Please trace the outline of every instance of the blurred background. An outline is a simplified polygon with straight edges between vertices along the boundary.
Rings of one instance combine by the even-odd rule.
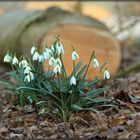
[[[58,7],[64,10],[69,11],[72,13],[77,13],[81,15],[81,20],[83,20],[85,15],[98,21],[100,25],[103,24],[104,28],[108,28],[105,30],[109,30],[109,37],[100,45],[100,43],[95,43],[93,42],[89,43],[91,46],[103,46],[108,43],[105,41],[113,38],[113,39],[119,44],[115,45],[111,41],[110,46],[112,47],[101,47],[101,52],[98,47],[97,51],[97,55],[101,61],[108,60],[110,64],[109,68],[113,74],[117,71],[125,68],[129,65],[135,63],[140,63],[140,3],[137,1],[128,1],[124,2],[118,1],[107,1],[105,2],[101,1],[97,2],[97,1],[92,2],[80,1],[82,2],[76,1],[71,1],[67,2],[63,1],[58,2],[56,1],[50,2],[52,1],[46,1],[48,2],[43,1],[39,2],[40,1],[18,2],[15,1],[11,2],[6,2],[2,1],[0,4],[0,28],[1,34],[6,34],[3,32],[4,24],[7,24],[5,30],[8,30],[8,27],[16,23],[10,21],[10,13],[15,12],[22,10],[27,11],[32,11],[36,10],[47,11],[48,8],[53,7]],[[53,30],[50,25],[45,25],[50,27],[51,31],[46,30],[47,35],[49,34],[48,38],[45,37],[46,40],[49,41],[51,35],[55,36],[57,32],[59,34],[60,29]],[[83,37],[78,34],[83,33],[88,34],[90,29],[84,31],[83,27],[80,27],[80,23],[73,22],[72,24],[79,24],[79,28],[80,28],[75,36],[79,35],[82,40],[89,35]],[[102,33],[100,32],[97,33],[98,38],[96,40],[101,37],[101,41],[105,36],[108,36],[104,30],[102,30]],[[113,50],[113,46],[118,46],[110,54],[107,54],[108,50]],[[94,29],[96,29],[96,26],[90,24],[84,25],[90,28],[94,26]],[[61,29],[68,31],[69,26],[67,28],[63,26]],[[88,36],[93,36],[93,40],[94,38],[95,32]],[[102,58],[101,55],[109,55],[106,57]],[[4,18],[6,14],[8,14],[8,18]],[[67,20],[67,24],[71,24],[71,22]],[[71,44],[77,45],[74,41]],[[17,14],[17,20],[23,20],[18,18]],[[4,41],[0,41],[2,45]],[[1,51],[3,51],[3,47],[1,47]],[[63,38],[64,33],[61,33]],[[62,39],[65,45],[65,40]],[[10,48],[10,41],[8,46]],[[12,16],[15,14],[11,14],[11,18]],[[31,35],[31,32],[27,33]],[[28,46],[26,43],[22,43]],[[107,50],[104,53],[103,50]],[[3,21],[6,19],[5,23]],[[101,29],[97,28],[99,31]],[[3,39],[2,35],[0,37]],[[70,35],[67,36],[70,38]],[[16,17],[14,17],[16,21]],[[56,22],[55,20],[52,22]],[[82,23],[82,25],[84,24],[86,23]],[[42,24],[37,26],[41,26]],[[25,40],[27,40],[27,36],[26,38]],[[60,24],[63,25],[63,23]],[[33,29],[36,30],[36,28]],[[84,53],[84,47],[83,50]],[[110,62],[113,61],[113,63]],[[113,64],[116,63],[116,65]],[[57,13],[56,16],[57,18]],[[33,41],[35,40],[30,40]],[[82,56],[82,51],[81,54]]]

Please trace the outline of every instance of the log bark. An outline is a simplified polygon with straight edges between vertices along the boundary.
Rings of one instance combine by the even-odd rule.
[[[33,43],[38,44],[40,48],[44,47],[44,43],[48,42],[50,45],[54,39],[56,35],[60,34],[62,41],[64,44],[66,52],[70,55],[71,51],[68,46],[73,45],[79,53],[85,64],[88,58],[89,60],[89,55],[93,49],[97,53],[97,57],[102,64],[104,60],[105,61],[109,61],[108,63],[109,69],[113,75],[119,67],[121,57],[120,52],[120,48],[119,44],[112,35],[106,26],[102,23],[97,20],[77,13],[73,13],[53,7],[46,10],[47,11],[33,10],[27,10],[15,11],[5,14],[0,17],[0,55],[1,61],[8,49],[15,50],[13,51],[18,51],[18,55],[25,53],[29,54],[31,48]],[[66,63],[71,65],[70,58],[67,58]],[[44,68],[45,70],[46,65],[45,63]]]

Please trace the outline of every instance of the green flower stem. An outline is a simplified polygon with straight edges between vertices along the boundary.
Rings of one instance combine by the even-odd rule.
[[[63,99],[61,91],[61,88],[60,77],[59,73],[57,73],[57,77],[58,81],[59,89],[60,98],[62,107],[63,109]]]
[[[94,51],[93,51],[88,63],[87,68],[83,77],[84,78],[85,78],[89,68],[91,61],[94,56]]]
[[[73,63],[74,75],[74,77],[76,73],[75,70],[75,61],[73,59]]]
[[[57,73],[57,77],[59,86],[59,91],[61,103],[62,109],[61,107],[62,116],[62,120],[65,122],[69,121],[67,120],[67,116],[66,113],[67,115],[66,111],[63,98],[61,91],[61,88],[60,77],[59,73]],[[67,108],[67,107],[66,106],[66,108]]]
[[[60,59],[62,63],[62,70],[64,73],[67,80],[67,75],[65,67],[63,61],[61,53],[60,55]]]
[[[12,71],[15,71],[13,64],[11,64]]]
[[[101,67],[98,73],[97,72],[97,77],[96,75],[95,80],[97,80],[101,73],[103,69],[107,63],[105,62]]]

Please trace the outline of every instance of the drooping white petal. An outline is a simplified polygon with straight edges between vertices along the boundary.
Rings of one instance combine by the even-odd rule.
[[[61,51],[64,55],[64,48],[61,42],[60,44],[59,44],[61,48]]]
[[[54,51],[54,46],[52,44],[51,49],[54,53],[55,49]]]
[[[93,60],[93,64],[94,68],[95,68],[99,67],[99,63],[97,59],[95,57]]]
[[[32,60],[35,61],[39,60],[40,55],[38,54],[40,53],[36,52],[33,54]]]
[[[59,55],[63,53],[64,55],[64,49],[62,44],[57,42],[56,47],[57,51]]]
[[[39,62],[44,62],[44,60],[45,60],[43,55],[40,55],[39,58]]]
[[[55,65],[60,65],[58,66],[62,67],[62,63],[60,59],[58,57],[55,61]]]
[[[28,75],[25,76],[24,81],[27,82],[31,82],[34,78],[34,76],[32,72],[29,72]]]
[[[105,79],[110,79],[110,74],[108,70],[105,70],[103,77]]]
[[[56,61],[52,56],[49,61],[49,65],[52,66],[54,66],[56,63]]]
[[[24,74],[29,74],[31,70],[31,67],[29,66],[27,66],[24,71]]]
[[[27,60],[23,59],[25,60],[23,60],[20,62],[19,63],[19,67],[21,67],[22,65],[23,68],[28,66],[28,64]]]
[[[36,48],[34,46],[30,49],[32,50],[30,52],[32,56],[35,52],[36,50]]]
[[[30,79],[33,80],[34,80],[34,74],[31,72],[29,72]]]
[[[57,64],[54,68],[53,72],[56,74],[59,73],[61,73],[61,67],[58,65]]]
[[[13,65],[18,64],[18,60],[16,56],[14,56],[13,60],[12,58],[12,63]]]
[[[53,57],[53,53],[51,49],[47,48],[46,47],[43,53],[44,59],[46,60],[50,58],[52,55]]]
[[[79,58],[79,56],[76,51],[73,51],[72,54],[72,60],[80,59]]]
[[[24,82],[30,82],[31,80],[30,75],[26,75],[25,79],[24,77]]]
[[[76,85],[76,79],[73,75],[70,80],[70,85]]]
[[[27,97],[30,103],[32,104],[33,102],[33,100],[31,96],[29,96]]]
[[[13,62],[12,61],[12,57],[7,53],[5,56],[3,61],[9,63]]]

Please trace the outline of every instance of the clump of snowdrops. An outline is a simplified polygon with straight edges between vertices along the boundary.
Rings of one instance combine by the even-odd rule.
[[[79,56],[76,50],[72,46],[71,60],[73,63],[73,69],[70,75],[67,75],[67,72],[63,62],[63,56],[65,53],[64,48],[59,39],[60,38],[56,38],[56,40],[51,47],[44,48],[43,52],[39,54],[37,47],[33,46],[30,51],[31,55],[30,57],[24,55],[19,58],[14,54],[8,51],[4,58],[4,62],[11,64],[12,70],[6,73],[1,79],[1,83],[5,84],[10,89],[14,90],[17,97],[19,101],[18,105],[23,106],[34,103],[41,110],[40,113],[46,113],[53,116],[57,116],[63,121],[68,121],[72,112],[81,111],[83,110],[88,111],[94,111],[92,112],[98,111],[93,107],[98,105],[100,106],[105,105],[111,103],[106,99],[99,99],[96,97],[103,93],[104,88],[100,88],[96,89],[95,84],[99,81],[98,78],[101,72],[104,71],[103,78],[105,79],[109,79],[110,75],[106,67],[106,62],[101,66],[99,65],[99,61],[96,59],[95,52],[93,51],[86,66],[82,66],[82,61],[79,61]],[[90,65],[93,65],[93,69],[100,69],[98,73],[92,81],[89,81],[87,76],[88,70]],[[44,61],[48,61],[48,69],[45,73],[42,68]],[[15,80],[9,81],[3,78],[8,75]]]

